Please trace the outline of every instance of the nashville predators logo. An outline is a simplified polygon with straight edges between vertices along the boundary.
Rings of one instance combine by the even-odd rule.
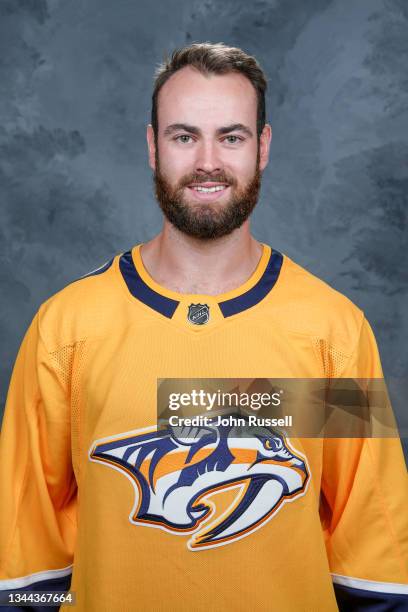
[[[291,502],[305,493],[309,479],[309,472],[305,458],[292,448],[285,437],[267,427],[250,427],[250,435],[243,435],[242,428],[211,426],[196,428],[168,427],[162,430],[147,428],[96,441],[90,449],[89,456],[92,461],[104,463],[124,474],[133,484],[135,491],[135,502],[129,517],[131,524],[159,528],[176,535],[190,535],[187,546],[192,551],[224,545],[245,537],[268,522],[287,502]]]

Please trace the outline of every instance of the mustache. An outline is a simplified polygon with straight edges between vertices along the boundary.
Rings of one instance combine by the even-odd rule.
[[[193,174],[183,177],[178,183],[180,187],[184,187],[189,185],[193,183],[201,183],[208,182],[224,184],[235,186],[236,182],[235,178],[228,176],[224,173],[220,173],[218,174],[210,174],[212,175],[204,174]]]

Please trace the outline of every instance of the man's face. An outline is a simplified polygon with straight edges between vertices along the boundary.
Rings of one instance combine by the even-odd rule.
[[[227,235],[246,221],[256,204],[259,195],[261,174],[267,163],[270,139],[270,127],[266,126],[259,142],[256,135],[257,101],[255,89],[247,78],[238,73],[204,76],[192,67],[185,67],[173,75],[164,85],[159,93],[158,106],[158,138],[156,144],[151,126],[148,127],[149,159],[154,175],[156,196],[163,212],[168,220],[181,231],[196,238],[211,239]]]

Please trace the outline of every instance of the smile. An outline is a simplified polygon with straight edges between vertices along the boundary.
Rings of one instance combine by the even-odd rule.
[[[197,185],[191,185],[188,187],[193,193],[195,198],[204,201],[212,201],[218,199],[222,194],[226,192],[230,185],[222,184],[209,184],[201,185]]]
[[[191,188],[195,189],[193,190],[199,191],[205,193],[211,193],[216,191],[220,191],[225,189],[225,186],[223,185],[220,186],[210,187],[195,186]]]

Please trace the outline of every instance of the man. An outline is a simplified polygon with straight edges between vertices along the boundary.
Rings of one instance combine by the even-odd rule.
[[[4,418],[0,456],[1,528],[0,536],[1,588],[24,592],[72,588],[78,611],[191,610],[268,610],[273,611],[406,610],[408,605],[407,476],[399,438],[290,438],[264,426],[253,437],[231,438],[210,422],[209,427],[158,428],[157,397],[176,379],[374,379],[383,377],[375,339],[363,313],[346,298],[277,251],[257,241],[250,233],[249,218],[258,198],[260,178],[268,162],[272,128],[265,122],[265,77],[256,60],[239,49],[206,42],[178,50],[158,69],[153,96],[152,123],[147,129],[149,160],[154,176],[157,199],[164,214],[163,230],[155,238],[111,259],[107,264],[64,288],[41,305],[22,343],[12,376]]]

